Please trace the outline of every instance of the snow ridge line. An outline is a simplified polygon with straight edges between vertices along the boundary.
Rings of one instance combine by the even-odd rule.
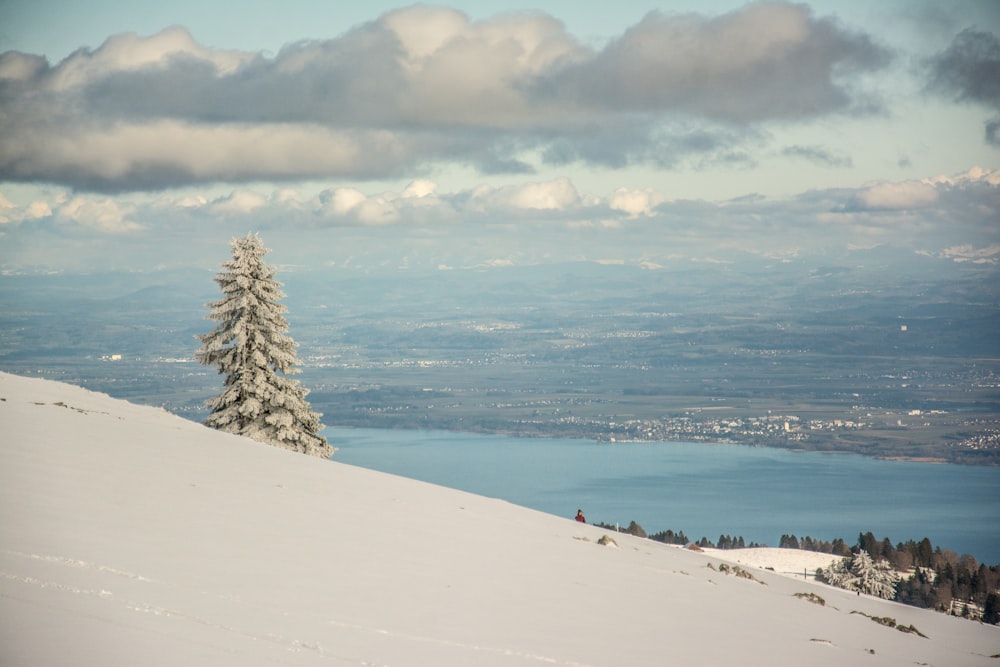
[[[112,416],[109,412],[101,410],[97,410],[79,407],[72,405],[60,400],[53,403],[49,403],[44,401],[30,401],[32,405],[43,407],[54,406],[65,408],[81,414],[96,414],[108,416]],[[119,416],[118,419],[123,420],[123,417]]]
[[[333,626],[345,629],[363,631],[385,636],[389,636],[417,643],[435,644],[446,647],[463,649],[529,660],[566,667],[593,667],[593,665],[572,661],[564,661],[548,656],[503,648],[485,646],[427,636],[399,633],[384,629],[340,621],[332,620],[328,623]]]
[[[66,566],[78,569],[92,570],[103,573],[110,574],[138,581],[153,583],[155,581],[142,575],[102,565],[68,557],[33,554],[7,550],[2,550],[2,555]]]

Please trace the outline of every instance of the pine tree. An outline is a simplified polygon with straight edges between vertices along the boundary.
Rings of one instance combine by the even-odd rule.
[[[219,323],[210,333],[197,336],[203,344],[195,356],[201,363],[217,367],[220,374],[225,374],[224,389],[219,395],[206,401],[211,411],[204,424],[216,429],[247,436],[260,442],[316,456],[329,457],[335,451],[318,432],[324,427],[320,422],[321,415],[312,411],[306,399],[307,391],[300,383],[284,376],[298,372],[297,344],[287,335],[286,308],[278,302],[284,295],[274,277],[275,271],[263,261],[268,250],[255,233],[231,241],[233,259],[222,264],[224,271],[214,277],[225,296],[207,305],[212,310],[208,318]]]
[[[846,589],[880,597],[886,599],[894,599],[896,592],[896,585],[900,578],[886,560],[874,561],[866,550],[862,549],[852,557],[843,559],[835,563],[828,568],[821,570],[822,580],[829,584]]]
[[[1000,593],[995,593],[989,593],[986,599],[984,606],[983,619],[984,622],[992,624],[1000,624]]]

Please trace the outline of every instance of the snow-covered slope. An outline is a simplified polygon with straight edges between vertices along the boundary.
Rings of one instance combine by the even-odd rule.
[[[0,374],[0,665],[365,665],[441,667],[548,665],[599,666],[685,664],[722,665],[997,665],[989,656],[1000,653],[1000,629],[848,593],[763,570],[751,570],[759,583],[721,572],[714,556],[615,534],[616,547],[597,544],[605,531],[495,500],[296,454],[211,430],[156,409],[140,407],[67,385]],[[926,638],[874,623],[869,616],[888,617],[919,630]],[[795,595],[810,592],[823,596],[823,607]]]

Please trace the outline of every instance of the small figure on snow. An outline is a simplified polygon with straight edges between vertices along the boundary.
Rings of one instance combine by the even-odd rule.
[[[575,519],[579,522],[584,523],[586,523],[586,520],[583,514],[582,509],[578,509]]]

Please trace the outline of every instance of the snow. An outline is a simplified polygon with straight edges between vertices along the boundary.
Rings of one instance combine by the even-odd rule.
[[[720,560],[749,567],[770,571],[802,579],[804,574],[811,579],[818,568],[825,568],[843,558],[830,554],[794,549],[759,547],[728,550],[705,549],[705,552]]]
[[[207,428],[153,408],[136,406],[68,385],[0,373],[0,665],[167,665],[528,666],[639,666],[692,661],[708,665],[995,665],[989,656],[1000,653],[1000,629],[851,593],[779,573],[787,569],[779,555],[746,564],[758,582],[718,571],[722,558],[751,558],[754,551],[700,553],[621,534],[613,535],[619,549],[597,544],[607,531],[566,518],[543,514],[500,501],[294,453]],[[874,623],[864,615],[890,617],[917,628],[926,638]],[[810,591],[825,599],[823,607],[796,596]]]

